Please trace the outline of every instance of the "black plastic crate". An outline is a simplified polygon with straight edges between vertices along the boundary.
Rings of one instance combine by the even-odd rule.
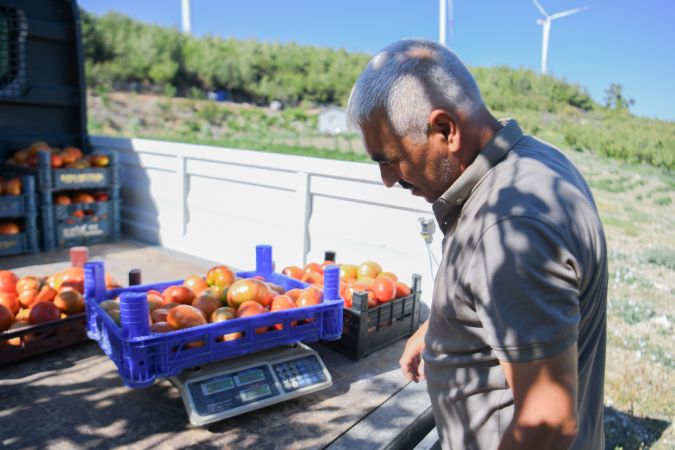
[[[88,341],[86,330],[86,315],[85,312],[69,316],[63,319],[32,325],[21,328],[7,330],[0,333],[0,365],[6,364],[64,347]]]
[[[410,335],[418,329],[420,320],[421,296],[421,277],[414,273],[412,281],[411,294],[407,296],[384,303],[372,308],[368,308],[367,293],[354,293],[351,308],[345,307],[343,311],[343,330],[341,338],[337,341],[321,342],[330,348],[348,356],[353,359],[360,359],[379,349]]]

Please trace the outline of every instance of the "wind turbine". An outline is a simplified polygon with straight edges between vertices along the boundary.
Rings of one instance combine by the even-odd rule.
[[[541,71],[542,75],[547,73],[548,46],[551,24],[553,20],[568,16],[585,10],[589,8],[583,7],[577,8],[549,15],[537,0],[532,0],[535,6],[544,17],[543,19],[537,19],[537,23],[543,26],[542,43],[542,48]]]

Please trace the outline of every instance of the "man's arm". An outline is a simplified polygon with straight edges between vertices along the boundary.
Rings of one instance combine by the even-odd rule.
[[[499,361],[514,396],[514,416],[502,439],[498,450],[517,449],[567,449],[573,444],[577,431],[577,349],[575,344],[555,356],[545,359],[522,363],[512,363]]]
[[[424,341],[428,326],[428,321],[425,321],[411,337],[407,341],[402,355],[399,361],[400,366],[404,376],[409,380],[416,382],[418,382],[425,379],[424,372],[424,366],[422,358],[422,353],[425,347],[425,341]]]

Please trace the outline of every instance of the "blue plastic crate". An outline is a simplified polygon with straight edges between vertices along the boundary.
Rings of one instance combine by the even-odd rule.
[[[56,248],[70,247],[76,245],[85,245],[113,241],[119,239],[121,232],[121,221],[120,216],[121,200],[110,200],[106,202],[81,203],[66,205],[45,205],[41,207],[42,219],[43,246],[46,251]],[[77,210],[90,211],[94,214],[78,218],[72,215]]]
[[[0,217],[4,218],[11,217],[17,218],[37,213],[37,209],[35,189],[35,181],[33,176],[26,175],[21,176],[22,188],[22,194],[18,196],[0,195]]]
[[[90,262],[85,265],[85,297],[87,317],[87,333],[115,363],[125,384],[130,387],[144,387],[153,383],[155,379],[173,376],[188,368],[214,361],[299,342],[313,342],[319,340],[335,340],[340,338],[343,327],[343,301],[339,297],[339,270],[336,265],[326,269],[324,296],[323,302],[317,305],[267,313],[261,315],[234,319],[167,333],[153,333],[149,331],[147,299],[147,291],[154,289],[160,291],[171,285],[182,284],[182,280],[106,290],[104,280],[104,267],[102,262]],[[256,271],[237,272],[239,279],[257,276],[281,286],[286,290],[294,288],[303,288],[309,285],[272,271],[271,246],[259,245],[256,249]],[[117,325],[100,306],[100,302],[120,296],[121,326]],[[232,333],[243,333],[243,337],[230,341],[221,341],[222,336]],[[282,330],[272,329],[263,333],[255,333],[258,328],[271,327],[276,324],[283,324]],[[201,343],[199,347],[189,346],[195,343]]]
[[[59,190],[86,189],[102,189],[120,185],[121,179],[119,164],[119,157],[116,151],[102,152],[109,157],[109,165],[105,167],[94,167],[79,169],[51,168],[51,153],[47,151],[38,151],[38,162],[37,167],[27,167],[8,163],[7,166],[17,173],[29,175],[34,175],[37,179],[37,190],[41,192]]]
[[[111,200],[107,201],[86,203],[73,203],[66,205],[57,205],[55,204],[51,206],[54,216],[55,221],[65,222],[71,220],[79,220],[73,215],[76,211],[80,210],[84,211],[87,215],[91,215],[96,217],[109,218],[113,216],[119,208],[120,202],[119,200]]]
[[[117,152],[103,152],[109,159],[109,164],[107,167],[97,168],[71,169],[57,168],[51,168],[51,156],[49,152],[43,151],[38,151],[38,186],[40,191],[78,189],[82,189],[105,188],[120,184],[120,178],[118,156]]]
[[[25,227],[24,225],[24,231],[15,235],[0,235],[0,256],[5,256],[29,253],[36,253],[39,251],[38,232],[36,225],[36,214],[24,216]]]

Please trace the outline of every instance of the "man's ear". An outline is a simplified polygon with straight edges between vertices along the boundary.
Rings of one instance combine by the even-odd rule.
[[[434,109],[429,116],[429,128],[430,140],[439,141],[447,146],[449,151],[456,152],[460,150],[461,137],[457,119],[453,114],[446,110],[442,109]]]

